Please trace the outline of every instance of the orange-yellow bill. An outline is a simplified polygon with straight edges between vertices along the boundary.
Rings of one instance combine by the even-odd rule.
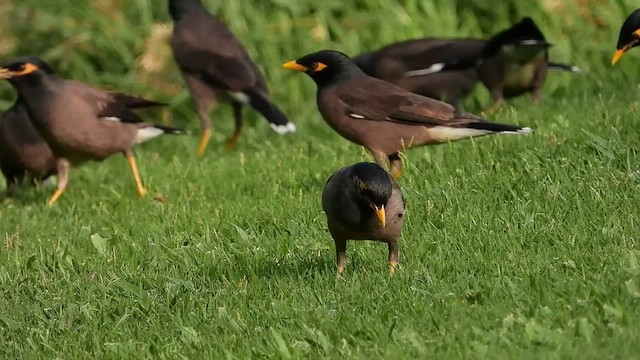
[[[627,47],[624,47],[624,48],[617,50],[614,53],[611,62],[612,65],[614,65],[617,63],[627,50]]]
[[[374,205],[374,210],[377,216],[381,223],[383,228],[386,226],[386,217],[384,205],[383,205],[380,207],[378,207]]]
[[[290,70],[298,71],[302,72],[306,72],[308,69],[308,68],[304,66],[299,64],[294,60],[287,62],[282,65],[283,68]]]

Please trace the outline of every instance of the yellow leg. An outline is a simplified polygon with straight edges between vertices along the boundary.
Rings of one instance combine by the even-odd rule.
[[[47,202],[48,206],[52,206],[60,197],[64,192],[66,190],[63,188],[57,188],[53,195],[51,197]]]
[[[403,170],[403,165],[402,160],[399,153],[394,153],[396,154],[389,155],[390,167],[390,172],[392,176],[396,179],[398,179],[402,176]]]
[[[132,154],[126,154],[127,161],[130,167],[134,177],[134,181],[135,181],[138,194],[139,197],[143,197],[146,193],[146,190],[143,185],[139,174],[135,160],[135,159]]]
[[[399,259],[398,250],[398,245],[396,241],[393,241],[388,243],[389,255],[389,275],[393,275],[398,265],[398,257]]]
[[[206,150],[209,140],[211,136],[211,129],[204,129],[201,136],[198,148],[198,155],[203,156]]]
[[[231,150],[235,145],[240,134],[242,130],[242,128],[240,127],[235,130],[233,134],[227,141],[224,146],[224,149],[227,151]]]
[[[503,103],[503,100],[497,99],[499,100],[495,100],[489,107],[485,109],[482,113],[483,116],[489,116],[501,107]]]
[[[396,267],[397,269],[398,263],[394,261],[390,261],[392,262],[389,262],[389,274],[392,275],[394,274]]]

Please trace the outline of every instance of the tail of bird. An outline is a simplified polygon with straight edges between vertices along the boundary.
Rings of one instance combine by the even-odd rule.
[[[295,125],[291,122],[289,122],[285,115],[264,95],[258,91],[248,90],[243,93],[248,96],[250,105],[257,111],[269,122],[272,129],[281,135],[287,133],[296,131]]]
[[[548,68],[549,70],[558,71],[562,71],[576,73],[581,73],[582,71],[578,66],[559,63],[554,63],[552,62],[548,64]]]
[[[471,123],[466,126],[468,128],[487,131],[497,133],[523,135],[532,133],[533,129],[529,127],[524,127],[516,125],[495,123],[486,121],[477,122]]]
[[[151,125],[139,128],[136,135],[136,144],[142,143],[157,137],[161,135],[167,134],[174,135],[182,135],[187,133],[184,130],[180,129],[157,124],[153,124]]]

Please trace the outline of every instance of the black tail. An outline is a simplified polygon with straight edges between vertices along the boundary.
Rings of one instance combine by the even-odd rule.
[[[265,96],[259,92],[254,90],[248,90],[243,92],[249,97],[249,104],[255,109],[269,122],[272,129],[280,134],[297,131],[293,123],[289,122],[285,115]]]
[[[575,73],[581,73],[582,71],[578,66],[559,63],[555,63],[551,62],[547,65],[549,70],[558,71],[563,71]]]
[[[185,130],[157,124],[153,124],[153,127],[161,130],[166,134],[178,135],[182,135],[187,133]]]
[[[495,123],[490,122],[486,121],[479,121],[481,122],[476,122],[466,125],[467,128],[482,130],[486,130],[498,133],[519,134],[528,134],[533,132],[533,129],[516,125]]]
[[[122,93],[114,92],[109,93],[115,98],[117,102],[124,104],[127,108],[132,109],[140,109],[144,108],[165,106],[168,104],[158,102],[135,96]]]

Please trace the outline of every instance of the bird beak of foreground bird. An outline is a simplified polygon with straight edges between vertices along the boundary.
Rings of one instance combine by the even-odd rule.
[[[377,216],[381,222],[383,229],[386,225],[386,217],[384,205],[382,205],[379,207],[375,205],[372,205]]]
[[[635,37],[632,41],[625,45],[621,48],[615,51],[610,64],[614,65],[619,61],[626,52],[627,51],[640,42],[639,37],[640,39],[640,29],[637,30],[633,32],[633,36]]]
[[[9,69],[5,68],[0,68],[0,79],[9,79],[12,77],[12,73]]]
[[[308,68],[304,66],[299,64],[294,60],[293,60],[283,64],[282,67],[286,69],[291,70],[302,72],[306,72],[308,69]]]

